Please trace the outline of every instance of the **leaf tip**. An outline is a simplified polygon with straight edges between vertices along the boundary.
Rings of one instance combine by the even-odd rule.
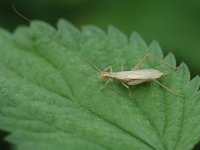
[[[133,32],[130,37],[129,39],[130,43],[131,43],[137,47],[141,47],[143,49],[147,49],[147,45],[143,38],[141,36],[138,32]]]
[[[178,65],[177,73],[182,76],[184,76],[182,77],[186,80],[184,81],[188,81],[186,82],[190,81],[190,72],[188,67],[183,61],[180,65],[179,67]]]
[[[150,53],[152,53],[157,56],[163,57],[163,52],[159,43],[155,40],[154,40],[150,43],[149,47]]]
[[[166,62],[174,66],[176,66],[176,61],[175,57],[173,53],[169,52],[165,57],[166,58],[164,58]]]

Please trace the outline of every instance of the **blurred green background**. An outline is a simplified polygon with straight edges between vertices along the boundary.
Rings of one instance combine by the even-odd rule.
[[[188,64],[193,78],[196,74],[200,74],[200,66],[199,68],[200,60],[200,0],[36,0],[32,1],[22,0],[0,0],[0,25],[12,31],[16,27],[21,24],[28,24],[27,22],[15,14],[11,6],[12,2],[16,6],[17,10],[30,19],[38,19],[43,20],[55,25],[58,19],[62,17],[67,19],[80,28],[81,25],[90,24],[96,25],[106,30],[107,26],[110,24],[114,25],[127,35],[130,35],[132,31],[137,31],[145,40],[148,43],[156,39],[161,45],[166,55],[170,50],[175,54],[179,63],[183,61]]]
[[[17,10],[30,19],[38,19],[46,21],[55,26],[58,19],[60,18],[64,18],[70,21],[78,27],[87,24],[96,25],[106,30],[107,26],[111,24],[118,28],[128,36],[134,31],[137,31],[144,39],[148,44],[153,40],[158,40],[166,55],[170,51],[174,53],[179,64],[183,61],[189,66],[192,76],[193,77],[200,73],[200,66],[199,68],[200,60],[200,0],[36,0],[32,1],[24,0],[0,0],[0,26],[12,31],[19,25],[28,24],[25,20],[19,17],[12,9],[11,5],[15,4]]]

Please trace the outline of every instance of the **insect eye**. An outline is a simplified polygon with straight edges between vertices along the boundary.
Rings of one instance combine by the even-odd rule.
[[[106,73],[105,72],[101,72],[100,75],[100,79],[102,79],[106,78]]]

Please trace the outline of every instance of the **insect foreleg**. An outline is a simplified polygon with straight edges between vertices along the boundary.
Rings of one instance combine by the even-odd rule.
[[[157,80],[153,79],[154,83],[155,82],[170,92],[178,96],[182,97],[184,96],[180,94],[175,92],[171,89],[161,83]]]
[[[109,67],[105,68],[103,72],[106,72],[108,70],[111,72],[113,72],[112,66],[107,66]]]
[[[100,91],[104,89],[109,83],[113,81],[113,79],[108,79],[105,83],[100,89]]]

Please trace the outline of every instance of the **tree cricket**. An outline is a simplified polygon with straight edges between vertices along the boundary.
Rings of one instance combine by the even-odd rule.
[[[146,54],[133,68],[132,70],[128,71],[124,71],[123,66],[122,64],[121,69],[121,71],[119,72],[113,72],[113,70],[111,66],[107,67],[104,71],[102,71],[93,64],[86,59],[82,57],[82,58],[95,68],[100,72],[100,79],[108,79],[104,85],[104,87],[109,83],[114,80],[117,80],[121,82],[123,86],[124,86],[129,89],[129,86],[136,85],[146,82],[153,81],[158,84],[165,89],[170,92],[177,96],[183,97],[184,96],[174,91],[161,83],[157,80],[155,79],[158,79],[165,75],[164,73],[158,70],[154,69],[138,69],[147,59],[147,58],[151,57],[163,64],[174,69],[176,69],[176,67],[171,65],[159,58],[150,54]],[[17,11],[14,5],[12,5],[14,12],[29,22],[31,22],[30,20]],[[63,42],[61,43],[65,46],[66,46]],[[108,70],[111,72],[106,72]]]
[[[137,85],[146,82],[153,81],[158,84],[162,87],[164,88],[175,95],[183,97],[181,96],[184,96],[174,91],[161,83],[157,80],[155,79],[158,79],[165,75],[164,73],[158,70],[154,69],[138,69],[145,61],[147,58],[151,57],[164,64],[174,69],[176,69],[177,68],[169,64],[157,57],[150,54],[146,54],[142,60],[137,64],[135,66],[131,71],[124,71],[123,66],[122,64],[121,69],[121,71],[119,72],[113,72],[112,68],[111,66],[107,67],[104,71],[102,71],[95,66],[93,65],[100,73],[100,79],[108,79],[104,85],[105,86],[109,83],[114,80],[117,80],[121,82],[123,86],[124,86],[129,89],[129,86],[133,85]],[[108,70],[111,72],[106,72]]]

